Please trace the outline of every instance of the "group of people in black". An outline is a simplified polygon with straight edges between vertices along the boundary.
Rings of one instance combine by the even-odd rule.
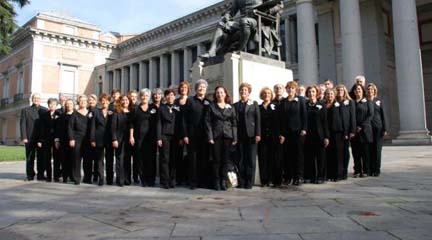
[[[347,179],[351,145],[354,162],[354,177],[379,176],[383,138],[388,133],[383,101],[377,97],[379,89],[372,83],[366,85],[364,77],[359,76],[350,92],[342,84],[334,86],[332,80],[327,80],[322,84],[303,87],[293,80],[285,85],[278,84],[272,88],[266,87],[260,90],[261,104],[251,99],[252,85],[241,82],[239,89],[240,100],[234,104],[225,86],[216,86],[211,101],[207,93],[208,82],[201,79],[195,83],[195,96],[190,96],[191,89],[188,82],[180,82],[178,89],[156,90],[144,89],[139,92],[133,91],[122,95],[119,90],[113,90],[111,95],[79,95],[76,106],[73,100],[62,97],[59,105],[57,99],[49,98],[47,108],[40,106],[40,94],[32,94],[32,106],[22,109],[21,118],[22,140],[26,147],[27,181],[38,180],[72,182],[78,185],[82,182],[123,186],[136,183],[146,187],[155,187],[157,171],[160,177],[160,187],[168,189],[184,183],[192,189],[199,187],[224,191],[233,184],[227,173],[237,173],[239,188],[251,189],[255,183],[256,159],[258,155],[258,161],[261,185],[278,187],[284,184],[300,185],[304,183],[320,183]],[[37,176],[34,171],[34,160],[37,152]],[[81,168],[85,174],[81,181]]]

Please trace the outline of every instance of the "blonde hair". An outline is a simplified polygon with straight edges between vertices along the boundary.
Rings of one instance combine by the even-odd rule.
[[[377,86],[373,83],[369,83],[367,86],[367,88],[372,87],[372,88],[374,91],[374,98],[378,96],[378,90]],[[371,96],[369,96],[369,94],[367,90],[366,92],[369,98],[370,97],[373,97]]]
[[[262,88],[259,95],[261,100],[264,100],[264,92],[268,90],[269,92],[270,90],[271,95],[271,99],[275,98],[274,97],[273,91],[268,87],[263,87],[265,88]]]
[[[344,95],[342,100],[351,100],[351,98],[346,87],[344,87],[346,86],[342,84],[338,84],[335,88],[335,90],[342,88],[344,91]]]
[[[251,84],[244,82],[242,83],[241,83],[239,87],[239,91],[243,88],[247,88],[250,94],[252,92],[252,88]]]

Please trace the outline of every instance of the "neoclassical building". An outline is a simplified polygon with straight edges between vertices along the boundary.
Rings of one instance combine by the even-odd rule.
[[[281,34],[284,45],[282,49],[282,59],[285,63],[286,67],[294,71],[294,78],[304,85],[318,83],[329,78],[336,82],[352,86],[354,77],[358,75],[366,75],[367,81],[377,84],[380,96],[386,105],[386,112],[390,121],[388,140],[395,144],[430,144],[431,140],[427,129],[432,127],[432,0],[286,0],[284,13],[281,18]],[[90,73],[88,81],[80,80],[80,88],[73,93],[108,92],[115,88],[119,88],[124,92],[134,89],[176,86],[182,80],[194,81],[190,77],[192,64],[197,61],[199,55],[209,48],[209,43],[217,21],[228,6],[226,1],[221,2],[185,16],[151,30],[135,36],[121,36],[110,34],[107,39],[99,31],[99,40],[89,38],[92,42],[83,44],[83,49],[89,46],[96,56]],[[2,119],[2,139],[9,142],[16,139],[13,127],[18,115],[13,110],[29,104],[28,93],[41,91],[45,97],[45,87],[31,87],[36,80],[36,86],[44,86],[39,80],[29,79],[24,88],[25,100],[22,105],[9,105],[0,107],[0,115]],[[11,79],[9,89],[14,83],[13,77],[5,77],[4,71],[10,76],[9,69],[21,69],[19,64],[4,66],[5,58],[2,58],[0,72],[3,72],[0,86],[4,86],[5,79]],[[78,72],[89,70],[91,64],[76,60],[73,65]],[[51,36],[37,37],[37,30],[30,40],[54,44]],[[50,73],[42,81],[59,81],[62,75]],[[63,92],[60,88],[64,83],[50,85],[48,89],[58,89],[53,94]],[[40,60],[39,52],[30,52],[29,58]],[[61,72],[62,66],[71,67],[56,60],[57,64],[57,72]],[[38,69],[37,75],[46,74],[49,69]],[[19,53],[14,46],[14,53],[5,59],[11,59]],[[13,99],[13,94],[2,95],[2,99]],[[33,68],[29,68],[28,72],[33,73]]]

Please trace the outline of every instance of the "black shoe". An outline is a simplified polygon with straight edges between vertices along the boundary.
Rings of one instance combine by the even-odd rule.
[[[47,179],[43,176],[38,176],[37,179],[39,181],[43,181]]]
[[[195,184],[191,184],[189,188],[192,190],[195,190],[196,189],[196,185]]]
[[[170,187],[168,183],[164,183],[160,185],[160,188],[166,189],[170,189]]]
[[[171,188],[175,188],[176,186],[176,182],[173,180],[169,182],[169,187]]]
[[[23,180],[26,181],[34,181],[34,177],[27,177]]]
[[[83,183],[87,184],[91,184],[93,183],[89,180],[83,180]]]
[[[58,183],[59,182],[60,182],[59,178],[54,178],[54,182]]]
[[[226,191],[227,189],[227,187],[226,180],[221,180],[220,183],[220,188],[222,191]]]
[[[63,183],[67,183],[68,181],[68,179],[64,177],[63,179]]]
[[[131,185],[130,181],[126,180],[124,184],[124,185],[128,186]]]
[[[368,174],[360,174],[360,178],[367,178],[368,176]]]
[[[362,174],[354,173],[353,176],[353,178],[359,178],[361,175]]]
[[[124,185],[124,183],[117,182],[116,185],[120,187],[123,187]]]
[[[302,183],[303,182],[299,179],[294,179],[293,181],[293,185],[296,186],[300,186]]]
[[[47,182],[52,182],[52,179],[51,178],[47,178],[46,181]]]
[[[104,184],[104,183],[103,179],[99,179],[98,182],[98,186],[103,186]]]
[[[213,189],[216,191],[219,191],[220,189],[220,187],[219,180],[216,180],[213,185]]]
[[[74,185],[80,185],[80,182],[78,181],[74,181]]]
[[[380,176],[380,173],[375,173],[371,176],[378,177]]]
[[[133,182],[134,180],[134,184],[139,184],[140,182],[138,178],[134,178]]]

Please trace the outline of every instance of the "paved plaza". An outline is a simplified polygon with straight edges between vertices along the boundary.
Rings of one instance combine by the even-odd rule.
[[[71,184],[36,182],[24,182],[24,162],[0,163],[0,239],[72,239],[160,239],[253,240],[313,240],[317,239],[336,240],[354,239],[359,240],[373,239],[382,240],[402,239],[406,240],[432,239],[432,146],[423,147],[384,147],[383,172],[381,178],[351,179],[343,182],[276,189],[255,187],[251,190],[236,189],[225,192],[217,192],[203,189],[191,190],[184,188],[165,190],[158,188],[144,188],[133,186],[121,188],[113,186],[101,187],[83,184],[76,186]]]

